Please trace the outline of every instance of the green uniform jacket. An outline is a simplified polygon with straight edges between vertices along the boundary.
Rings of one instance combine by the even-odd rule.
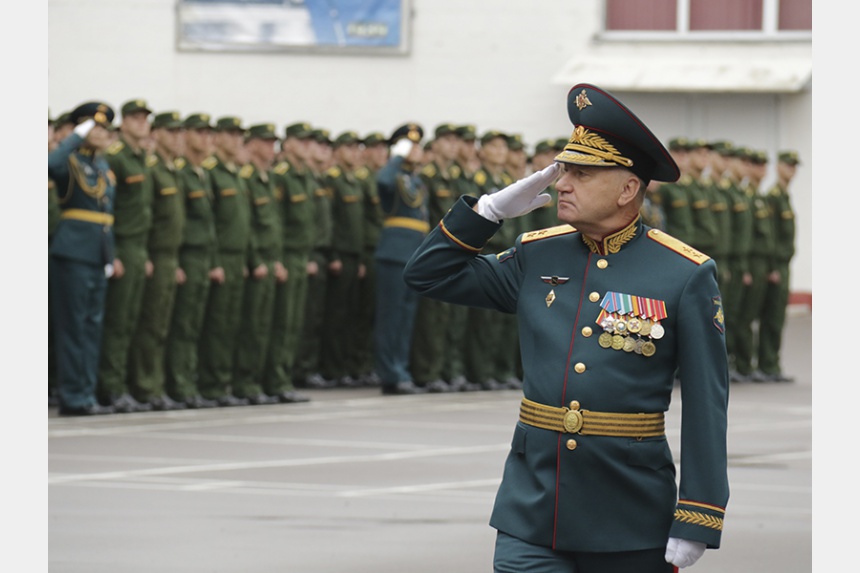
[[[183,230],[182,248],[200,250],[211,258],[213,268],[219,266],[217,255],[217,242],[213,204],[214,199],[208,172],[201,167],[195,167],[183,159],[177,159],[176,165],[179,170],[180,187],[185,201],[185,222]]]
[[[715,237],[716,241],[713,249],[712,256],[717,260],[720,265],[723,265],[731,250],[731,216],[729,190],[731,183],[728,179],[722,179],[718,182],[711,181],[710,186],[710,190],[712,197],[711,208],[716,225],[717,232]]]
[[[787,263],[792,259],[795,253],[795,237],[796,229],[795,214],[791,204],[789,195],[786,189],[777,183],[772,187],[767,196],[774,219],[775,249],[775,259],[780,262]]]
[[[678,492],[672,454],[665,436],[634,438],[571,434],[517,422],[490,523],[494,528],[531,543],[565,551],[614,552],[664,547],[670,535],[719,547],[728,495],[726,435],[729,380],[720,298],[714,261],[661,232],[642,225],[639,219],[606,240],[603,248],[586,242],[583,236],[568,225],[521,235],[512,248],[499,255],[478,255],[500,225],[480,217],[470,207],[476,202],[464,197],[424,241],[404,270],[404,280],[420,294],[446,301],[517,314],[524,371],[524,397],[540,404],[563,408],[577,400],[583,411],[618,413],[659,413],[669,410],[676,368],[681,377],[682,414],[680,487]],[[609,292],[633,295],[665,304],[664,335],[654,342],[657,351],[650,356],[602,347],[599,341],[601,303]]]
[[[249,253],[251,242],[251,204],[248,191],[244,180],[239,177],[237,168],[233,165],[227,165],[214,156],[205,159],[202,165],[208,172],[212,184],[214,200],[214,210],[219,251],[229,253]]]
[[[472,178],[473,183],[478,190],[478,197],[496,192],[513,183],[512,177],[504,171],[497,177],[492,175],[487,169],[482,167],[476,171]],[[491,237],[486,246],[485,253],[499,253],[512,245],[517,236],[521,231],[520,227],[525,223],[520,217],[509,221],[495,234]]]
[[[338,260],[343,254],[361,256],[364,250],[364,190],[359,180],[351,173],[338,166],[333,166],[324,173],[324,184],[332,195],[332,258]]]
[[[110,146],[106,151],[106,158],[117,180],[117,191],[114,209],[115,219],[114,232],[117,238],[137,238],[144,242],[148,236],[152,221],[152,205],[153,201],[152,180],[146,162],[146,155],[144,151],[135,152],[124,141],[120,140]]]
[[[314,209],[314,225],[315,231],[313,249],[317,257],[321,256],[327,261],[331,254],[331,250],[333,234],[332,203],[332,191],[326,187],[323,180],[325,174],[312,173],[310,180]]]
[[[362,263],[368,264],[372,258],[382,230],[384,216],[381,207],[376,174],[366,167],[362,167],[356,171],[356,176],[361,182],[363,187],[364,207],[364,251]]]
[[[249,265],[251,269],[260,265],[282,260],[282,245],[283,233],[281,223],[280,205],[275,199],[275,190],[273,182],[267,171],[261,171],[252,164],[246,164],[240,171],[240,177],[244,180],[249,192],[251,215],[252,242],[253,248],[249,261]]]
[[[731,209],[732,213],[731,219],[732,223],[730,257],[737,261],[741,272],[748,272],[748,258],[751,248],[753,224],[752,197],[742,189],[739,183],[733,182],[730,191],[732,199]],[[741,277],[733,277],[737,280]]]
[[[681,181],[690,176],[683,176],[678,182],[661,184],[656,195],[659,199],[658,203],[662,207],[665,218],[666,232],[672,236],[686,243],[691,243],[694,237],[695,230],[693,222],[692,208],[690,204],[689,196]]]
[[[314,239],[314,207],[311,197],[312,190],[310,184],[310,178],[307,172],[300,172],[287,161],[282,161],[275,165],[272,171],[272,176],[275,187],[275,196],[281,203],[282,226],[283,234],[282,241],[284,252],[308,254],[312,248]]]
[[[437,224],[453,205],[461,194],[459,182],[462,173],[459,165],[453,164],[448,169],[443,169],[435,163],[429,163],[420,171],[420,175],[428,191],[428,205],[429,221],[432,226]]]
[[[158,252],[172,254],[177,254],[182,241],[185,215],[184,208],[184,195],[181,191],[178,174],[178,170],[173,161],[167,162],[156,153],[147,158],[147,166],[152,172],[154,200],[152,209],[153,213],[153,219],[149,237],[148,252]]]
[[[775,228],[771,206],[766,196],[756,193],[752,198],[753,224],[751,248],[750,255],[759,257],[768,261],[767,266],[768,270],[772,270],[776,247],[775,239]]]

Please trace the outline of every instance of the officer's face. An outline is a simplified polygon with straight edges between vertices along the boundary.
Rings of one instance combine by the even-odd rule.
[[[190,129],[185,131],[185,147],[192,152],[202,155],[208,155],[212,153],[213,139],[213,133],[211,129]]]
[[[492,165],[502,165],[506,162],[508,151],[507,142],[502,137],[496,137],[481,145],[480,155],[481,159],[485,162]]]
[[[459,143],[459,139],[455,134],[449,133],[450,134],[443,135],[435,139],[432,145],[432,151],[438,157],[447,161],[452,161],[457,158]]]
[[[150,124],[148,120],[149,114],[145,111],[136,111],[123,116],[121,127],[123,132],[136,139],[142,139],[146,137],[150,134]]]
[[[794,165],[780,161],[777,165],[777,173],[779,178],[784,181],[790,181],[794,176],[796,172],[796,165]]]
[[[110,132],[101,125],[95,125],[86,137],[86,144],[97,151],[102,151],[111,145],[112,141]]]
[[[582,166],[570,164],[562,164],[563,168],[562,174],[556,184],[558,195],[558,220],[584,230],[597,226],[617,215],[621,206],[619,202],[626,184],[632,178],[637,179],[632,173],[623,168]]]
[[[182,154],[183,150],[183,130],[179,129],[157,129],[153,131],[153,135],[157,148],[162,151],[165,155],[172,156],[178,156]]]

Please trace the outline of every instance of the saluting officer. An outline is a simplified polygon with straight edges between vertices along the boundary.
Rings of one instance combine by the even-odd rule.
[[[183,146],[182,121],[178,112],[170,111],[155,115],[151,127],[156,151],[146,159],[153,185],[152,225],[147,242],[147,252],[152,265],[152,272],[145,284],[140,316],[129,353],[129,382],[135,399],[150,404],[156,410],[174,410],[186,408],[186,403],[174,401],[166,392],[165,363],[166,342],[171,320],[177,283],[178,253],[182,240],[185,219],[184,202],[175,161],[181,155]]]
[[[152,264],[147,253],[147,244],[152,222],[152,179],[146,162],[148,153],[144,145],[150,134],[149,116],[152,112],[144,100],[136,99],[122,105],[119,140],[108,148],[106,157],[117,179],[117,192],[114,212],[115,220],[116,259],[114,263],[114,272],[109,281],[106,303],[99,375],[99,395],[104,404],[113,405],[117,412],[132,412],[149,410],[150,405],[138,402],[131,394],[129,386],[128,365],[131,342],[139,320],[146,279],[152,275]]]
[[[385,219],[375,254],[377,273],[377,290],[374,341],[375,366],[380,379],[382,394],[421,394],[427,389],[417,386],[413,381],[409,362],[418,296],[413,290],[407,288],[403,280],[403,269],[415,250],[430,230],[428,219],[427,190],[418,173],[421,165],[423,128],[413,122],[397,128],[389,139],[390,159],[378,174],[378,189]]]
[[[404,273],[405,281],[423,295],[518,314],[525,375],[524,396],[490,523],[497,531],[494,571],[509,573],[530,570],[593,573],[640,571],[667,573],[695,562],[707,547],[719,548],[728,493],[726,450],[728,373],[716,269],[713,260],[662,232],[643,225],[639,211],[649,180],[675,181],[680,173],[668,152],[638,118],[611,94],[590,84],[578,84],[568,94],[568,113],[576,129],[555,164],[494,194],[462,199],[433,231],[411,259]],[[558,176],[558,215],[565,225],[521,235],[506,256],[479,254],[497,230],[549,200],[543,191]],[[676,369],[681,371],[682,418],[680,491],[676,488],[675,467],[664,427]]]
[[[112,413],[114,408],[101,406],[97,400],[96,391],[107,279],[114,256],[113,213],[116,181],[103,154],[110,142],[107,128],[113,120],[114,112],[108,105],[100,102],[86,102],[69,114],[75,128],[48,156],[48,177],[57,184],[61,213],[49,250],[49,274],[57,365],[57,390],[60,415],[90,415]]]
[[[208,408],[218,406],[218,402],[202,397],[199,387],[199,344],[211,284],[224,282],[224,269],[220,266],[216,233],[213,192],[209,173],[202,165],[213,152],[213,132],[209,113],[192,113],[183,121],[184,133],[183,157],[176,160],[185,215],[177,272],[177,287],[166,349],[165,363],[167,392],[174,400],[183,402],[190,408]]]

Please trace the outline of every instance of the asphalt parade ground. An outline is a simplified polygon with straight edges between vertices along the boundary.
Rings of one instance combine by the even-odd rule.
[[[382,396],[378,388],[309,390],[310,403],[63,418],[48,410],[48,568],[53,573],[420,573],[491,572],[495,531],[487,524],[517,416],[521,393],[513,390],[412,396]],[[791,312],[786,329],[783,367],[796,380],[791,383],[748,383],[731,385],[729,420],[729,472],[731,493],[720,551],[708,551],[690,571],[695,573],[756,572],[806,573],[812,570],[812,313]],[[679,461],[680,399],[677,395],[667,418],[667,434]]]

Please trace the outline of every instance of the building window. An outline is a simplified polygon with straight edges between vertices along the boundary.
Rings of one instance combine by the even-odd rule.
[[[605,20],[606,32],[611,34],[626,33],[694,36],[698,35],[713,37],[714,34],[735,34],[739,33],[771,36],[794,32],[810,33],[812,29],[812,0],[721,0],[717,3],[713,0],[606,0]]]

